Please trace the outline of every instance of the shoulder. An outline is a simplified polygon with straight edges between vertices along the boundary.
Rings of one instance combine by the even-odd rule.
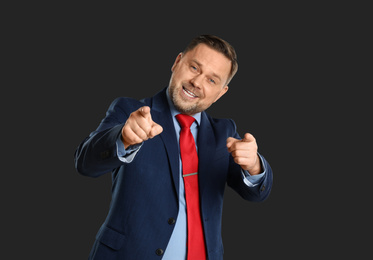
[[[204,116],[207,120],[215,132],[226,132],[227,134],[231,134],[236,132],[236,126],[235,122],[231,119],[227,118],[214,118],[209,115],[206,113],[204,113]]]
[[[114,107],[134,107],[143,105],[145,104],[141,101],[133,98],[127,97],[118,97],[112,102],[111,106]]]
[[[163,89],[163,90],[156,94],[155,96],[144,98],[140,100],[128,97],[119,97],[114,100],[110,106],[110,109],[120,109],[124,111],[128,111],[131,113],[136,110],[145,105],[151,107],[152,109],[155,108],[154,103],[165,103],[167,102],[166,98],[165,89]]]
[[[111,112],[115,112],[128,114],[131,113],[136,110],[142,106],[144,106],[144,103],[140,101],[133,98],[125,97],[119,97],[115,99],[111,104],[108,111]]]

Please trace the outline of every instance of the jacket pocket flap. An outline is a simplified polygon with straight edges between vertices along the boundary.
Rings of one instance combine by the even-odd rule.
[[[123,245],[124,244],[125,236],[122,234],[108,227],[104,226],[102,226],[96,237],[97,240],[115,250],[119,250]]]

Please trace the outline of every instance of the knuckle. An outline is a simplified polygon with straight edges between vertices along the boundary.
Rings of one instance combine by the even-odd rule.
[[[241,164],[242,160],[241,157],[235,157],[234,160],[237,164]]]
[[[232,142],[230,145],[231,149],[234,150],[236,149],[237,145],[237,143],[236,142]]]
[[[145,124],[141,127],[145,135],[149,135],[151,133],[152,129],[152,128],[149,124]]]
[[[131,127],[127,124],[125,124],[122,129],[122,135],[125,136],[129,135],[129,134],[131,131]]]
[[[141,138],[141,141],[144,141],[148,139],[148,137],[147,133],[146,133],[143,131],[139,131],[137,132],[137,136],[140,140]]]

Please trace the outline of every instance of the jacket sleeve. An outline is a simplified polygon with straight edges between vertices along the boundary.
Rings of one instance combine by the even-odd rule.
[[[116,141],[121,133],[121,129],[131,113],[141,106],[140,102],[126,98],[118,98],[113,101],[108,110],[105,117],[101,122],[97,129],[90,134],[77,148],[74,154],[75,166],[78,172],[83,175],[93,177],[97,177],[109,172],[123,164],[123,162],[118,159]]]
[[[253,187],[251,187],[245,184],[244,179],[241,173],[241,167],[235,163],[233,158],[230,154],[230,163],[229,172],[227,180],[227,184],[237,192],[240,196],[246,200],[251,201],[257,202],[264,201],[269,195],[272,187],[273,177],[272,170],[269,164],[266,160],[262,154],[261,156],[261,160],[264,169],[266,169],[265,173],[261,180],[258,184]],[[238,139],[241,139],[236,131],[236,127],[235,123],[231,120],[234,128],[234,132],[233,136]]]

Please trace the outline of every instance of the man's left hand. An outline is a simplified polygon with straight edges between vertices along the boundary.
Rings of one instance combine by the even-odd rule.
[[[227,146],[228,150],[231,154],[235,162],[240,165],[242,169],[246,170],[252,175],[258,175],[261,171],[261,166],[260,159],[257,153],[258,148],[255,137],[247,132],[242,140],[231,137],[227,138]]]

